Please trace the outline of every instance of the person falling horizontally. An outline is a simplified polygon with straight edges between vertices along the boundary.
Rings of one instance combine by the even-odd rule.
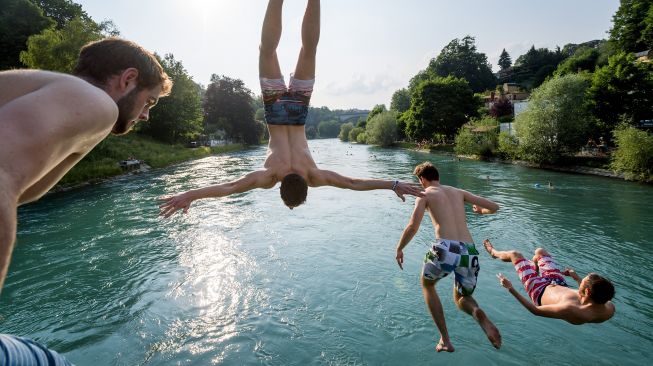
[[[282,0],[269,0],[263,24],[259,57],[259,72],[265,111],[265,118],[270,136],[267,156],[263,170],[254,171],[234,181],[189,191],[175,196],[162,198],[163,202],[160,206],[160,215],[168,218],[181,208],[185,214],[193,201],[204,198],[221,197],[258,188],[271,188],[281,181],[280,192],[282,200],[291,209],[305,203],[308,187],[330,186],[361,191],[381,189],[391,189],[404,201],[404,194],[422,196],[420,189],[410,184],[392,180],[360,179],[346,177],[332,171],[319,169],[313,159],[309,150],[304,127],[314,83],[317,45],[320,33],[320,0],[308,0],[302,24],[302,46],[294,74],[291,74],[289,86],[286,87],[280,68],[276,50],[280,40],[282,29]]]
[[[565,320],[572,324],[597,323],[603,322],[611,318],[615,312],[615,306],[610,300],[614,297],[615,289],[611,282],[595,273],[591,273],[581,279],[574,270],[568,268],[561,272],[557,264],[546,250],[539,248],[535,250],[532,261],[525,259],[520,252],[512,250],[506,251],[499,251],[494,248],[489,239],[485,239],[484,247],[491,256],[506,262],[512,262],[526,291],[531,299],[532,303],[513,288],[512,283],[502,274],[497,275],[502,286],[506,288],[520,303],[534,315]],[[571,288],[566,282],[564,276],[572,277],[580,286],[577,290]]]

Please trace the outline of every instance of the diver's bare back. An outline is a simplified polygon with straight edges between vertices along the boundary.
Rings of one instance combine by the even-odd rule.
[[[288,173],[295,173],[300,175],[306,179],[309,186],[314,186],[311,177],[319,170],[312,157],[305,135],[304,126],[275,125],[268,125],[270,136],[270,140],[268,148],[268,155],[264,167],[274,173],[276,181],[281,181]]]
[[[429,187],[425,190],[428,210],[435,228],[437,238],[453,240],[469,243],[474,242],[467,227],[465,208],[465,199],[463,191],[454,187],[443,185],[436,187]]]
[[[0,85],[11,86],[0,90],[0,135],[3,141],[0,145],[0,178],[3,185],[10,184],[19,192],[29,192],[20,198],[20,203],[33,200],[46,193],[74,163],[78,161],[110,132],[118,113],[117,105],[105,92],[81,79],[68,75],[44,71],[28,70],[17,70],[0,73]]]

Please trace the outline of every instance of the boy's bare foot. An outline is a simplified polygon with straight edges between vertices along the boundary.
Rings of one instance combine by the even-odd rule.
[[[482,309],[477,308],[474,312],[473,316],[477,321],[485,333],[486,333],[487,337],[491,343],[496,349],[500,349],[502,342],[501,336],[498,329],[494,325],[489,319]]]
[[[455,350],[453,346],[450,341],[446,341],[446,343],[441,337],[440,340],[437,346],[436,347],[436,351],[439,352],[445,351],[448,352],[454,352]]]
[[[493,250],[494,250],[493,246],[489,240],[490,239],[485,239],[483,242],[483,244],[486,250],[493,258],[498,258],[494,255],[493,254]]]

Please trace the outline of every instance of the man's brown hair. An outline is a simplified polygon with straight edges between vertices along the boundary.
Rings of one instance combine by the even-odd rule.
[[[139,89],[151,89],[161,84],[162,90],[160,96],[168,95],[172,87],[172,82],[154,55],[137,44],[133,42],[115,37],[111,37],[88,43],[81,49],[77,64],[72,73],[77,76],[89,78],[101,84],[105,84],[109,78],[129,68],[136,68],[139,72],[137,81]]]
[[[591,272],[588,276],[588,287],[590,292],[589,296],[593,303],[600,304],[604,304],[610,300],[614,297],[615,291],[613,284],[607,279],[599,275]]]
[[[439,173],[436,167],[432,163],[428,162],[424,162],[416,166],[413,173],[415,175],[419,178],[422,177],[429,181],[439,181]]]
[[[285,176],[281,182],[280,191],[281,197],[285,204],[291,209],[300,205],[306,201],[308,186],[304,178],[297,174],[293,173]]]

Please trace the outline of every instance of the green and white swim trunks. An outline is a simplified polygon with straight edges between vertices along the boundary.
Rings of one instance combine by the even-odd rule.
[[[438,280],[445,277],[451,272],[455,272],[455,287],[457,292],[461,295],[471,295],[474,291],[476,286],[478,274],[480,269],[478,257],[479,253],[473,243],[465,243],[453,240],[443,239],[436,239],[429,252],[427,252],[424,260],[423,271],[423,277],[429,280]]]

